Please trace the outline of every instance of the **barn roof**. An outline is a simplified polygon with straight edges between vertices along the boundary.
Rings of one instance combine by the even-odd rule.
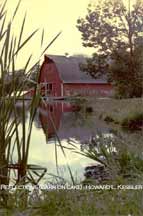
[[[79,57],[72,56],[70,57],[54,55],[48,55],[47,57],[53,60],[55,63],[59,72],[60,78],[66,83],[94,83],[107,83],[107,79],[104,78],[100,79],[95,79],[91,77],[91,76],[80,70],[79,64],[85,62],[85,58],[79,56]]]

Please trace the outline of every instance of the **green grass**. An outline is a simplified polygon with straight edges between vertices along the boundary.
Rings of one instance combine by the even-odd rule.
[[[129,127],[131,124],[136,122],[136,124],[141,121],[143,120],[143,98],[125,99],[99,99],[95,98],[95,99],[88,98],[88,103],[92,106],[94,110],[94,114],[100,118],[107,122],[112,122],[110,123],[118,124],[123,127]]]
[[[135,215],[140,216],[142,215],[143,207],[142,205],[143,193],[142,191],[134,190],[98,190],[90,191],[85,190],[81,191],[57,191],[45,192],[40,196],[38,201],[37,201],[27,208],[20,210],[21,215],[34,216],[73,216],[71,215],[80,216],[114,216]],[[2,216],[18,216],[19,209],[13,208],[15,209],[10,209]],[[41,197],[44,196],[44,199]]]
[[[102,191],[96,192],[98,191],[89,192],[85,191],[79,192],[80,191],[74,192],[65,191],[61,192],[62,191],[58,192],[47,193],[44,201],[40,203],[40,208],[31,214],[31,215],[36,216],[40,215],[45,216],[59,216],[57,215],[69,216],[73,215],[78,216],[87,216],[87,215],[91,216],[95,215],[99,216],[104,215],[108,216],[117,215],[127,215],[132,214],[137,215],[141,215],[141,200],[140,202],[141,195],[137,194],[137,192],[128,192],[128,194],[124,191],[120,192],[116,191],[117,192],[111,191]],[[129,197],[133,197],[130,200]]]

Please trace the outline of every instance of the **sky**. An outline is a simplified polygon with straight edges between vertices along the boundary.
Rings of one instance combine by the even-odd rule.
[[[38,32],[29,43],[22,51],[22,53],[19,57],[17,65],[21,68],[30,54],[33,54],[33,59],[31,63],[33,64],[39,57],[42,50],[40,45],[41,39],[42,30],[44,29],[45,34],[44,39],[43,48],[54,38],[56,34],[62,31],[62,33],[52,46],[48,49],[46,53],[49,54],[64,55],[65,53],[69,53],[69,55],[78,54],[84,54],[89,55],[93,52],[93,48],[84,48],[82,45],[81,34],[76,27],[77,18],[86,16],[87,11],[87,7],[91,0],[22,0],[19,10],[14,21],[12,29],[14,34],[18,35],[20,30],[23,18],[26,11],[27,15],[26,22],[24,31],[23,40],[33,31],[38,28],[39,30]],[[19,0],[8,0],[6,6],[8,13],[8,19],[12,17],[13,12]],[[4,0],[0,0],[0,2],[4,2]]]

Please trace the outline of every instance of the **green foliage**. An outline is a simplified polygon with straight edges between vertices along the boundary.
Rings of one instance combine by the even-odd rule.
[[[101,74],[104,75],[106,75],[108,70],[109,65],[107,59],[107,55],[103,54],[99,54],[99,55],[96,53],[95,52],[92,56],[92,58],[86,58],[86,63],[82,63],[81,62],[80,67],[82,71],[88,73],[86,74],[90,74],[93,78],[97,78],[101,76]]]
[[[128,183],[136,178],[138,182],[139,180],[143,178],[143,160],[141,155],[131,152],[127,149],[125,141],[122,136],[118,135],[117,136],[113,135],[112,137],[110,136],[105,136],[101,134],[98,134],[88,143],[85,144],[90,146],[88,147],[90,148],[83,149],[83,153],[82,153],[75,151],[78,153],[84,155],[84,156],[93,160],[103,165],[104,166],[104,170],[108,173],[108,179],[115,182],[118,177],[120,177],[128,179]]]
[[[115,96],[118,98],[140,97],[141,97],[143,93],[143,66],[142,68],[143,62],[143,45],[141,44],[137,44],[134,50],[132,61],[132,63],[130,59],[130,53],[127,51],[123,49],[118,50],[118,54],[113,52],[112,57],[113,60],[109,67],[108,73],[108,77],[109,79],[112,83],[115,89]]]
[[[114,0],[102,0],[104,1],[99,1],[94,5],[89,5],[88,9],[88,13],[86,17],[78,19],[77,24],[77,29],[82,33],[83,46],[88,47],[94,47],[97,54],[93,54],[92,59],[87,59],[87,63],[81,66],[82,70],[85,71],[95,78],[101,75],[106,74],[106,75],[115,87],[116,92],[118,97],[141,97],[143,90],[142,84],[143,76],[142,55],[143,57],[143,35],[142,37],[143,29],[142,27],[143,23],[143,2],[140,0],[136,0],[134,4],[129,1],[128,4],[128,8],[124,3],[124,1]]]
[[[143,6],[142,1],[138,0],[132,6],[132,10],[130,4],[130,9],[126,7],[123,1],[115,0],[102,0],[104,1],[99,1],[94,5],[89,5],[88,9],[88,13],[86,17],[78,19],[77,23],[77,27],[82,34],[83,44],[86,47],[93,47],[97,49],[101,53],[112,53],[113,50],[118,50],[118,48],[129,48],[131,49],[134,44],[135,39],[139,37],[139,36],[142,31]]]

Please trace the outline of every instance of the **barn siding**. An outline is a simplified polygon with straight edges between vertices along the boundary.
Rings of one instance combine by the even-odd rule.
[[[52,89],[50,93],[49,94],[49,95],[54,96],[61,96],[62,94],[61,90],[62,81],[59,76],[59,74],[57,70],[56,65],[54,63],[50,63],[44,62],[41,68],[40,76],[39,79],[39,83],[44,86],[44,83],[51,84],[52,84]],[[43,91],[44,94],[45,91],[45,86],[42,91]]]
[[[93,95],[98,96],[108,97],[112,95],[112,89],[113,89],[111,85],[107,83],[103,84],[87,84],[83,83],[85,84],[79,83],[65,83],[64,86],[64,96],[74,96],[78,95],[87,96]]]

